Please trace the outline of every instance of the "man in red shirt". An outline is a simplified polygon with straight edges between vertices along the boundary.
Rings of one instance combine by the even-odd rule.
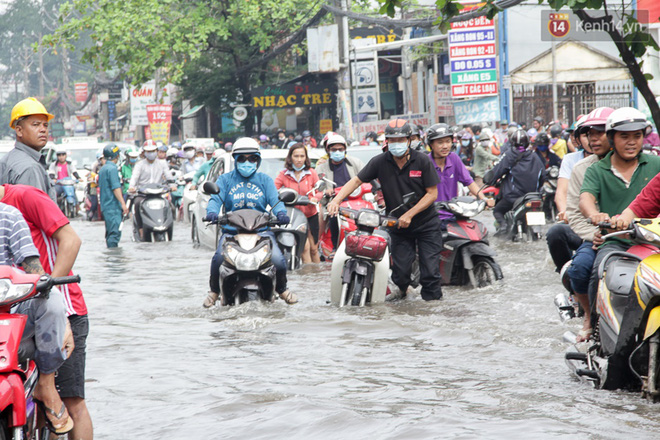
[[[623,211],[621,215],[612,217],[611,223],[621,230],[627,229],[634,218],[655,218],[660,216],[660,173],[652,179],[649,182],[628,207]]]
[[[42,190],[26,185],[6,185],[0,186],[0,202],[13,206],[21,212],[30,229],[33,242],[40,254],[40,261],[45,271],[55,277],[72,275],[71,271],[81,245],[80,239],[56,204]],[[79,284],[69,284],[59,287],[64,296],[75,345],[73,353],[57,372],[56,385],[69,414],[74,422],[74,428],[69,434],[69,438],[82,439],[93,439],[93,429],[91,419],[84,398],[86,343],[88,328],[87,308]]]

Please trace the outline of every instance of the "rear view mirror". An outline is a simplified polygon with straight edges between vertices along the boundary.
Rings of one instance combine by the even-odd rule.
[[[298,195],[294,190],[286,188],[282,188],[279,192],[279,198],[283,203],[288,204],[295,202],[298,196]]]
[[[219,192],[219,188],[215,182],[212,182],[208,181],[203,184],[203,189],[204,193],[209,194],[218,194]]]

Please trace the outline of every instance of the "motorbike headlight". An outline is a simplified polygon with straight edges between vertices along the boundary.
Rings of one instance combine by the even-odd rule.
[[[555,166],[552,166],[548,171],[548,176],[553,179],[557,179],[559,175],[559,168]]]
[[[8,280],[4,279],[0,281],[0,305],[6,305],[14,303],[18,300],[23,298],[29,295],[33,288],[33,284],[13,284]]]
[[[249,253],[237,252],[234,258],[235,266],[237,270],[246,271],[256,271],[269,259],[269,246],[265,244],[255,251]]]
[[[380,215],[375,212],[370,212],[364,211],[366,212],[360,212],[357,219],[357,224],[362,226],[375,228],[380,225]]]
[[[306,222],[302,222],[296,229],[297,231],[306,232],[307,230],[307,224]]]
[[[637,232],[641,235],[644,240],[653,243],[660,243],[660,236],[657,234],[647,229],[642,227],[638,227]]]
[[[230,244],[226,244],[225,246],[224,253],[225,258],[231,265],[236,266],[235,261],[240,252],[234,245]]]
[[[159,210],[165,208],[166,204],[164,199],[160,198],[151,198],[149,199],[148,199],[143,202],[145,206],[149,209],[154,210]]]

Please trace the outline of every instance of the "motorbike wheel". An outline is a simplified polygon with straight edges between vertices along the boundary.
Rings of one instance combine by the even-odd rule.
[[[490,285],[503,278],[502,271],[500,267],[492,258],[483,256],[477,256],[475,258],[473,271],[478,288],[485,287]]]
[[[364,276],[358,274],[354,274],[352,278],[351,285],[349,291],[350,291],[351,305],[355,306],[359,306],[361,301],[361,296],[363,292]]]
[[[197,226],[195,217],[192,217],[191,222],[192,220],[191,233],[191,239],[194,247],[195,246],[199,246],[200,244],[199,232]]]
[[[167,232],[152,232],[152,241],[157,242],[162,242],[167,241]]]

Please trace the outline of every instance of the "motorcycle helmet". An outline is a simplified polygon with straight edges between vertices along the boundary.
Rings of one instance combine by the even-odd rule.
[[[13,108],[11,112],[10,124],[10,128],[14,129],[16,123],[28,116],[35,115],[45,115],[48,121],[52,120],[55,116],[47,112],[47,111],[43,104],[33,97],[29,97],[17,103]]]
[[[488,133],[484,131],[480,134],[480,135],[478,139],[479,142],[487,142],[491,140],[491,139]]]
[[[426,135],[427,137],[427,142],[431,143],[432,140],[448,137],[453,137],[454,133],[448,125],[444,123],[439,123],[433,125],[427,129]]]
[[[213,152],[213,159],[216,159],[227,153],[224,149],[218,149]]]
[[[385,129],[385,139],[394,138],[409,138],[412,134],[412,130],[410,124],[406,120],[400,119],[392,119],[387,125]]]
[[[224,144],[224,148],[226,152],[231,152],[233,147],[233,143],[232,142],[228,142]]]
[[[325,149],[327,149],[327,142],[329,138],[333,136],[338,135],[338,133],[330,131],[328,132],[327,132],[323,138],[320,143],[320,146]],[[367,136],[368,137],[369,133]]]
[[[120,151],[119,147],[115,144],[111,143],[106,145],[103,149],[103,156],[106,158],[111,160],[119,156]]]
[[[561,134],[563,130],[560,124],[553,124],[550,129],[550,136],[553,138],[559,137]]]
[[[612,112],[607,119],[606,124],[606,131],[608,136],[613,135],[615,131],[622,131],[629,132],[641,130],[644,134],[646,136],[651,133],[652,127],[650,123],[642,112],[632,107],[622,107]]]
[[[103,157],[103,148],[102,148],[98,150],[97,149],[96,155],[96,159],[99,160]]]
[[[365,139],[371,139],[372,142],[375,142],[377,138],[377,134],[375,132],[371,131],[365,135]]]
[[[182,145],[181,142],[176,141],[177,142],[173,142],[171,145],[172,148],[176,148],[176,149],[180,150]]]
[[[244,138],[239,138],[233,146],[232,155],[235,156],[245,154],[255,154],[260,155],[260,147],[256,140],[252,138],[246,137],[242,137]]]
[[[325,148],[327,152],[329,148],[329,147],[336,144],[342,144],[345,148],[347,145],[347,143],[344,137],[336,133],[333,133],[332,135],[328,137]]]
[[[157,145],[156,144],[153,140],[149,139],[144,142],[142,147],[145,152],[148,151],[154,151],[157,149]]]
[[[67,150],[64,148],[60,146],[58,146],[56,150],[56,155],[58,155],[67,154]]]
[[[534,141],[534,145],[537,146],[546,146],[550,144],[550,139],[547,133],[543,132],[541,132],[535,137]]]
[[[268,142],[268,136],[267,136],[263,134],[259,136],[259,141],[262,142]]]
[[[167,146],[159,142],[158,143],[158,148],[157,146],[158,151],[166,152],[168,148]]]
[[[308,130],[304,130],[302,133],[302,137],[304,138],[311,137],[311,132]]]
[[[529,145],[529,138],[526,132],[522,129],[518,129],[512,136],[510,140],[512,147],[516,148],[520,151],[525,150]]]
[[[205,155],[206,154],[213,154],[215,151],[215,147],[213,145],[209,145],[204,148]]]
[[[606,131],[606,125],[608,117],[614,112],[614,109],[609,107],[599,107],[590,112],[586,117],[586,118],[576,131],[575,135],[578,136],[589,131],[591,128],[595,129],[599,131]]]
[[[180,151],[176,148],[172,147],[167,150],[166,156],[168,159],[172,157],[177,157],[179,152]]]

